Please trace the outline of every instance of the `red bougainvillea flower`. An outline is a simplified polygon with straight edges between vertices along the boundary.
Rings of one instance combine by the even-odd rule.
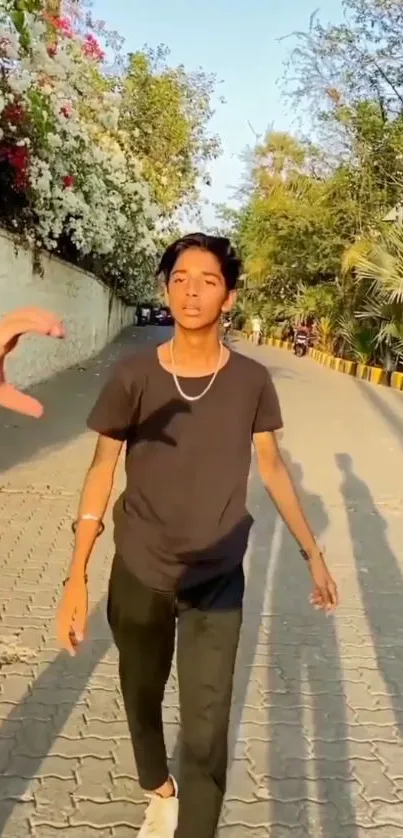
[[[17,103],[11,103],[4,108],[3,114],[4,118],[9,122],[14,125],[20,123],[23,118],[25,114],[24,109],[21,104]]]
[[[63,184],[66,189],[68,188],[72,188],[74,185],[75,179],[74,181],[74,176],[70,175],[66,175],[63,180]]]
[[[93,59],[97,61],[101,61],[105,59],[105,54],[97,40],[93,35],[89,33],[85,37],[83,45],[83,51],[86,56]]]
[[[45,14],[44,16],[46,21],[58,32],[65,37],[72,38],[74,34],[71,20],[68,18]]]
[[[60,110],[61,115],[62,115],[67,119],[71,117],[72,109],[71,111],[71,106],[67,104],[66,104],[62,106]]]
[[[26,171],[17,171],[15,174],[14,183],[14,187],[17,192],[24,192],[28,185],[28,177]]]
[[[57,30],[67,37],[72,38],[73,36],[73,29],[71,20],[67,18],[57,18],[55,23]]]
[[[28,169],[30,158],[29,152],[26,146],[3,146],[0,150],[0,158],[7,160],[10,165],[14,170],[14,187],[17,191],[21,191],[27,187],[28,183]]]

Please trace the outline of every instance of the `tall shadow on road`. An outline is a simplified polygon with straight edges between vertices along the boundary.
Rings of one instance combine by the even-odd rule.
[[[400,733],[403,737],[403,579],[400,565],[388,542],[387,531],[387,524],[375,504],[367,484],[356,475],[351,455],[342,452],[335,457],[342,476],[341,489],[344,498],[356,563],[359,585],[376,655],[379,670],[385,681]]]
[[[249,557],[243,613],[243,622],[237,658],[231,719],[229,758],[229,767],[233,761],[244,709],[247,702],[247,694],[253,674],[253,665],[256,651],[259,641],[267,591],[270,564],[272,560],[273,539],[278,516],[258,477],[254,474],[250,484],[248,504],[255,521],[248,558]]]
[[[0,836],[3,835],[6,825],[15,808],[34,777],[40,773],[40,768],[84,691],[94,671],[111,646],[112,641],[105,615],[106,604],[104,598],[96,607],[90,618],[88,626],[88,638],[75,659],[71,659],[67,652],[60,652],[35,682],[32,687],[10,713],[4,725],[12,730],[16,727],[11,754],[0,779]],[[2,731],[0,726],[0,743],[7,744],[7,740],[2,738]]]
[[[270,802],[268,819],[274,838],[282,835],[282,824],[289,822],[299,836],[298,826],[305,836],[320,834],[324,838],[339,838],[341,831],[348,838],[355,838],[357,831],[355,809],[352,797],[352,780],[349,769],[347,712],[343,686],[343,674],[337,637],[333,618],[312,610],[309,601],[311,586],[308,570],[285,528],[275,569],[271,594],[271,615],[267,627],[268,656],[267,685],[265,697],[270,729],[270,740],[267,744],[268,754],[267,779]],[[317,536],[322,535],[328,523],[327,513],[319,496],[303,491],[303,471],[299,465],[293,464],[292,473],[307,516]],[[337,821],[336,813],[342,817]],[[341,829],[348,826],[348,832]]]

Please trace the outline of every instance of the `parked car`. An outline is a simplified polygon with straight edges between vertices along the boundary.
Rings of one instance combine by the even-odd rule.
[[[149,303],[140,303],[137,308],[137,324],[141,326],[152,325],[160,325],[169,326],[173,324],[173,320],[169,308],[166,306],[157,305]]]
[[[168,307],[162,305],[154,314],[154,322],[159,325],[166,326],[171,326],[173,323],[172,315]]]

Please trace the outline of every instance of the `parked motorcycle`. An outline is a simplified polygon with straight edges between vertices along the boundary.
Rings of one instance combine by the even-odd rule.
[[[309,335],[304,332],[297,332],[295,336],[294,343],[294,352],[297,357],[302,357],[306,355],[309,347]]]

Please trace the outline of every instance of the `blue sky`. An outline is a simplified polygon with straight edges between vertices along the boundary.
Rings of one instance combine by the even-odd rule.
[[[178,0],[94,0],[93,8],[94,16],[107,22],[109,28],[115,29],[125,36],[127,51],[133,51],[147,44],[154,47],[163,42],[170,48],[172,64],[183,63],[188,70],[200,67],[209,72],[215,73],[220,83],[217,91],[227,100],[225,105],[218,105],[211,127],[220,136],[223,147],[223,156],[211,166],[212,187],[205,192],[211,203],[227,201],[240,181],[242,174],[242,163],[239,159],[244,147],[253,144],[254,138],[249,123],[259,135],[272,125],[276,130],[298,129],[289,104],[283,101],[277,82],[282,72],[283,62],[291,46],[291,40],[278,40],[294,31],[307,29],[311,13],[318,8],[322,22],[338,22],[341,17],[341,0],[237,0],[202,0],[194,3]],[[207,206],[203,214],[207,226],[214,220],[214,210]]]

